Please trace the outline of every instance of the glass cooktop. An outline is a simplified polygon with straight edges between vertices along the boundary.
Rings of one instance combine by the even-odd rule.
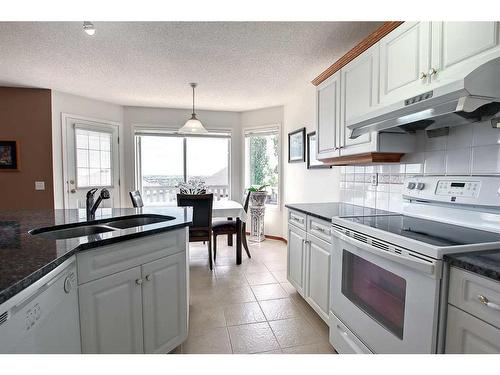
[[[430,220],[423,219],[402,215],[389,215],[387,216],[373,216],[341,217],[345,220],[361,224],[432,245],[439,246],[448,246],[467,245],[500,241],[500,234],[463,227]]]

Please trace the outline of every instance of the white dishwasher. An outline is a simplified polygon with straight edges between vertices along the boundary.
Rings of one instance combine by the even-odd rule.
[[[0,353],[81,353],[76,266],[75,257],[72,257],[13,297],[0,305]]]

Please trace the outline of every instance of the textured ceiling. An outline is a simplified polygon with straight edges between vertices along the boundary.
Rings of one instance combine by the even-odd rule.
[[[97,33],[92,37],[85,35],[80,22],[0,22],[0,85],[11,85],[47,88],[107,101],[123,105],[188,108],[191,101],[189,82],[198,82],[197,106],[204,109],[240,111],[284,104],[295,90],[311,80],[380,24],[375,22],[140,22],[95,22]]]

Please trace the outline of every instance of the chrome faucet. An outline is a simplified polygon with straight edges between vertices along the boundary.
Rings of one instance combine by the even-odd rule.
[[[96,201],[94,203],[94,196],[95,192],[99,189],[93,188],[88,191],[86,195],[86,205],[87,221],[95,220],[95,213],[102,200],[110,198],[110,194],[108,190],[106,189],[102,189]]]

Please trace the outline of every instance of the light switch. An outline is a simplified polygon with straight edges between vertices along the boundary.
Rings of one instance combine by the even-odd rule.
[[[35,181],[35,190],[40,191],[46,190],[45,189],[45,182],[43,181]]]

